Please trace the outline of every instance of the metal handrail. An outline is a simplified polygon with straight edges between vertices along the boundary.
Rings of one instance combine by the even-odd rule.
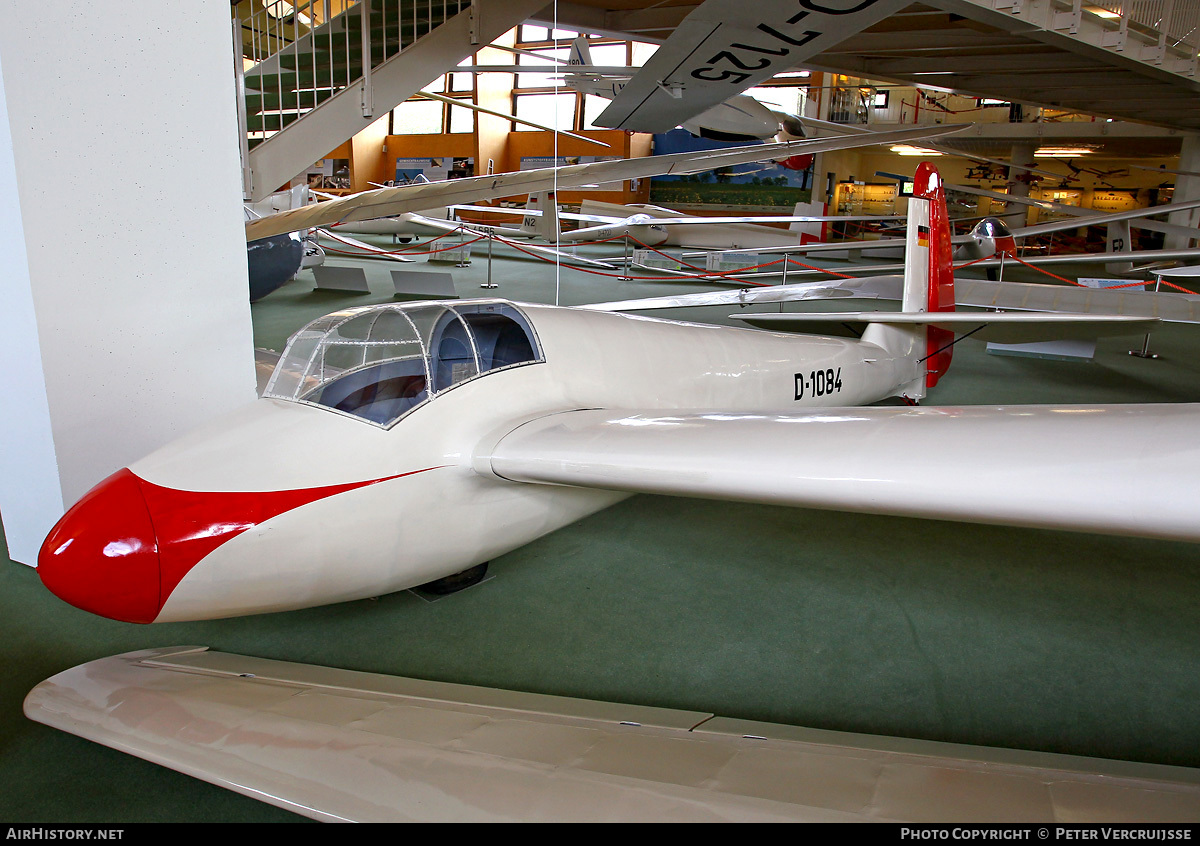
[[[1094,14],[1096,9],[1108,12],[1120,19],[1123,30],[1131,23],[1161,34],[1160,45],[1169,46],[1194,54],[1200,46],[1200,0],[1089,0],[1086,10]]]

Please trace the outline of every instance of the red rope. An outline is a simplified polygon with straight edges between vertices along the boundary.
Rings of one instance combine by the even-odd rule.
[[[762,286],[767,284],[727,277],[726,273],[741,272],[743,271],[715,272],[707,273],[703,275],[676,277],[650,276],[642,276],[636,277],[618,273],[608,273],[581,267],[574,267],[577,271],[589,274],[621,279],[641,281],[667,281],[673,278],[693,279],[703,281],[729,281],[752,286]],[[552,259],[534,251],[526,249],[518,244],[498,236],[493,236],[497,240],[517,250],[547,263],[558,263],[556,259]]]
[[[839,277],[849,279],[859,278],[849,274],[844,274],[827,268],[823,268],[805,263],[789,256],[786,260],[789,264],[793,264]]]
[[[1044,274],[1078,287],[1088,287],[1074,280],[1059,276],[1029,263],[1014,255],[1004,253],[1006,255],[1023,265]],[[1110,286],[1106,286],[1106,290],[1118,290],[1116,289],[1139,287],[1144,288],[1147,282],[1134,282],[1121,285]],[[1179,291],[1188,294],[1196,295],[1196,292],[1166,281],[1167,280],[1160,280],[1162,284],[1166,285]]]
[[[351,243],[330,232],[329,237],[360,251],[356,253],[330,248],[329,251],[348,256],[361,255],[364,251],[371,254],[388,255],[428,255],[458,249],[463,246],[474,243],[487,237],[485,234],[468,241],[463,241],[452,246],[438,249],[417,251],[413,248],[407,248],[395,250],[385,250],[366,245],[359,246]],[[429,239],[420,246],[425,246],[462,230],[457,229]]]

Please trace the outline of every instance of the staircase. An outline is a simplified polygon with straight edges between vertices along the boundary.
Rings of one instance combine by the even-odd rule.
[[[387,113],[424,86],[544,6],[546,0],[361,0],[322,24],[329,3],[292,4],[264,0],[270,18],[264,26],[261,7],[255,19],[241,18],[237,24],[239,47],[266,45],[275,52],[239,75],[244,97],[243,176],[245,198],[256,202],[279,188],[315,161]],[[234,11],[256,5],[243,2]]]

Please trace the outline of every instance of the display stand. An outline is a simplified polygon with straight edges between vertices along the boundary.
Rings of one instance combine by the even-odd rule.
[[[440,299],[452,299],[457,297],[452,274],[444,272],[393,270],[390,273],[397,298],[407,299],[424,297]]]
[[[365,271],[361,268],[320,265],[312,268],[316,282],[314,290],[336,291],[350,293],[370,293]]]

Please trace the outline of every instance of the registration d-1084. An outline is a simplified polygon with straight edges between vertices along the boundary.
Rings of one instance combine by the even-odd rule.
[[[810,371],[806,374],[801,372],[795,374],[795,400],[800,400],[807,396],[818,397],[841,392],[842,388],[841,367]]]

